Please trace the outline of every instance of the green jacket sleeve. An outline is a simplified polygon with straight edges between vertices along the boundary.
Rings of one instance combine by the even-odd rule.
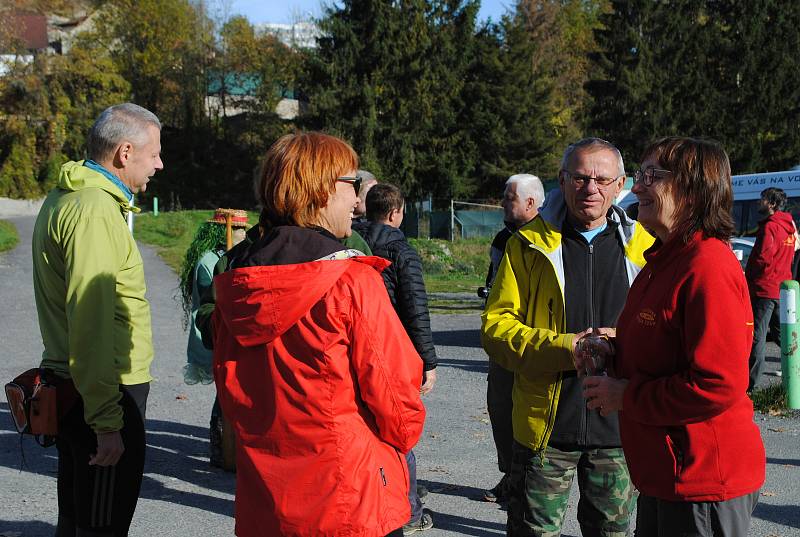
[[[360,251],[366,255],[372,255],[372,252],[366,241],[363,238],[357,231],[353,230],[351,236],[341,241],[343,245],[348,248],[355,249]]]
[[[572,354],[573,334],[563,333],[565,322],[561,290],[550,261],[542,254],[527,247],[516,237],[512,237],[501,262],[482,317],[481,339],[484,348],[491,359],[506,369],[531,377],[541,373],[554,373],[574,369]]]
[[[211,284],[206,287],[200,294],[200,304],[198,308],[196,317],[195,324],[201,335],[203,345],[208,349],[213,349],[213,328],[211,320],[216,304],[216,296],[212,278]],[[223,255],[215,265],[213,271],[213,276],[219,275],[227,270],[229,260],[227,256]]]
[[[117,275],[129,253],[132,242],[128,229],[121,217],[117,215],[78,217],[71,228],[65,231],[63,239],[66,291],[65,303],[68,337],[70,374],[83,400],[85,421],[97,433],[119,431],[123,424],[123,412],[118,403],[121,398],[119,387],[119,367],[125,364],[117,364],[119,349],[115,349],[115,330],[117,301],[116,286]]]

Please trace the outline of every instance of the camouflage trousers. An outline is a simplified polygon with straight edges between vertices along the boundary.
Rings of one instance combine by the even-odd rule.
[[[543,460],[531,450],[514,441],[511,477],[511,491],[508,509],[507,536],[556,537],[560,536],[563,518],[567,508],[573,478],[577,474],[580,493],[577,516],[583,537],[623,537],[628,535],[631,515],[637,495],[631,482],[621,448],[595,449],[586,449],[574,451],[564,451],[548,446]]]

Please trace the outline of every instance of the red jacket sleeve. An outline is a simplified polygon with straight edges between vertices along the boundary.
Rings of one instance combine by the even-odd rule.
[[[425,410],[420,397],[420,387],[422,380],[422,361],[410,340],[391,304],[381,278],[371,267],[357,281],[354,295],[351,358],[358,382],[358,391],[363,401],[374,416],[380,438],[405,453],[415,446],[422,433],[425,416]]]
[[[746,273],[748,278],[752,279],[756,279],[763,275],[768,265],[774,260],[780,244],[775,238],[775,234],[778,230],[778,225],[773,222],[769,222],[764,223],[764,227],[756,238],[756,243],[747,261]]]
[[[675,296],[676,308],[672,321],[681,335],[680,350],[674,358],[676,362],[687,361],[688,368],[678,367],[676,373],[670,376],[651,378],[638,374],[633,375],[625,391],[623,405],[625,416],[632,420],[656,426],[672,426],[701,422],[723,413],[742,398],[748,384],[748,361],[752,340],[752,317],[746,284],[737,267],[706,262],[694,267],[688,276],[680,285]]]

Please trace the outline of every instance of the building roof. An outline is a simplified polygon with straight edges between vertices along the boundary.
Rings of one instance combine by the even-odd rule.
[[[12,30],[13,36],[20,41],[24,49],[30,51],[46,49],[48,45],[47,20],[44,15],[22,12],[14,12],[3,15],[4,18],[9,17],[4,22]],[[14,52],[11,50],[0,50],[0,52]]]
[[[224,89],[223,86],[223,78],[221,73],[217,71],[211,71],[208,78],[207,95],[213,95],[218,94],[225,90],[226,94],[234,96],[255,96],[261,83],[260,75],[253,73],[226,73],[224,77]]]

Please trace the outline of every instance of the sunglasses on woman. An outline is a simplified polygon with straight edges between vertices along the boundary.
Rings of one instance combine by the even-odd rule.
[[[357,196],[360,191],[362,182],[362,178],[356,177],[349,177],[343,176],[345,177],[340,177],[336,179],[336,181],[350,183],[353,187]]]

